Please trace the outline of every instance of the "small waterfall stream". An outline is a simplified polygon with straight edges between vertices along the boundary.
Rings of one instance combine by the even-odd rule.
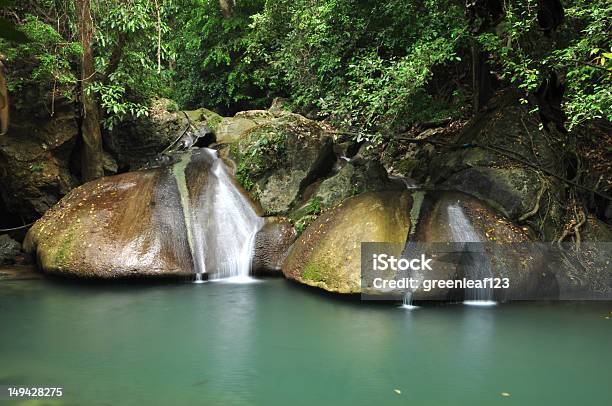
[[[410,257],[413,245],[411,242],[412,238],[416,231],[418,224],[423,203],[425,196],[425,191],[417,190],[412,193],[413,204],[410,213],[410,218],[411,224],[409,234],[407,238],[407,244],[405,244],[404,250],[401,256],[406,258]],[[418,306],[413,305],[413,290],[408,287],[406,293],[404,294],[403,303],[401,307],[405,309],[412,310],[418,308]],[[407,189],[413,189],[415,185],[407,180],[403,179]],[[410,276],[414,276],[414,273]]]
[[[218,157],[216,150],[206,148],[187,153],[172,169],[177,180],[186,225],[189,244],[193,259],[197,282],[203,282],[203,275],[207,274],[209,280],[225,280],[239,282],[250,281],[249,276],[256,234],[264,224],[263,218],[259,217],[248,198],[239,190],[222,159]],[[197,170],[208,170],[208,176],[201,185],[188,185],[187,174],[192,163]],[[205,168],[199,168],[203,163]]]
[[[462,263],[466,269],[466,277],[473,280],[488,278],[492,278],[492,272],[484,248],[481,244],[466,244],[462,259]],[[481,243],[483,242],[466,216],[462,208],[457,204],[448,205],[447,211],[451,232],[454,242],[465,243]],[[464,304],[473,305],[494,305],[493,296],[493,292],[491,288],[484,288],[480,289],[467,289]]]

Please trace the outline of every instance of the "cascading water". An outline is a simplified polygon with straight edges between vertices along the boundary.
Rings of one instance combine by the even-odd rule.
[[[189,244],[196,274],[196,282],[203,281],[202,275],[206,273],[212,281],[221,279],[239,282],[250,280],[249,276],[256,234],[264,224],[264,220],[257,215],[251,203],[236,186],[224,163],[215,150],[206,148],[198,150],[197,162],[194,162],[196,152],[186,154],[181,161],[174,166],[173,171],[179,185]],[[208,170],[208,176],[201,185],[187,185],[187,173],[190,164],[194,164],[195,170]],[[204,169],[199,168],[204,163]]]
[[[404,248],[402,255],[402,257],[407,258],[411,257],[411,252],[413,245],[411,242],[417,228],[425,195],[425,191],[414,191],[412,195],[413,204],[411,208],[410,215],[411,226],[407,241],[408,241]],[[408,287],[406,293],[404,294],[403,303],[401,307],[405,309],[412,310],[419,307],[412,304],[413,298],[413,290]],[[404,179],[407,190],[413,188],[413,184]],[[414,273],[410,276],[415,276]]]
[[[209,182],[205,199],[209,206],[202,212],[207,212],[208,225],[204,232],[207,243],[205,247],[207,261],[207,265],[216,271],[215,279],[232,278],[238,281],[248,279],[252,260],[256,234],[264,224],[264,220],[257,215],[250,201],[240,192],[222,160],[218,157],[216,151],[211,149],[205,149],[213,160],[210,171]]]
[[[484,249],[481,244],[467,244],[465,251],[462,255],[462,263],[466,269],[467,278],[475,280],[493,277],[489,262],[486,256]],[[466,216],[462,208],[457,204],[448,205],[447,211],[451,232],[454,242],[465,243],[481,243],[482,241]],[[491,288],[482,288],[478,289],[468,289],[464,303],[470,305],[494,305],[493,296],[493,292]]]

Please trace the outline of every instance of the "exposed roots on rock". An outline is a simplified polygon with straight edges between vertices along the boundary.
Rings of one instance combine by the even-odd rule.
[[[572,203],[573,216],[569,222],[564,228],[560,236],[556,242],[560,245],[564,241],[570,236],[574,236],[575,248],[579,251],[581,244],[581,235],[580,230],[586,222],[587,218],[586,213],[583,207],[576,202],[574,199]]]
[[[541,186],[536,196],[534,207],[531,210],[519,217],[519,222],[522,222],[530,218],[536,214],[537,214],[540,209],[540,205],[542,197],[547,188],[547,184],[545,180],[541,178]]]

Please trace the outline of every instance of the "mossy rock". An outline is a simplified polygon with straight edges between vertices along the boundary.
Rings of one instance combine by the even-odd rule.
[[[255,121],[246,118],[238,117],[227,117],[221,119],[215,126],[214,131],[217,143],[228,144],[238,141],[247,131],[258,125]]]
[[[288,256],[283,265],[283,273],[288,278],[304,284],[321,288],[328,291],[346,294],[361,293],[361,242],[381,242],[404,243],[410,227],[410,214],[411,198],[407,191],[386,191],[366,193],[348,199],[320,215],[315,222],[308,227],[292,247]]]
[[[296,114],[285,113],[264,124],[254,127],[243,135],[239,141],[232,146],[231,155],[237,166],[237,178],[242,185],[256,196],[267,214],[286,214],[296,206],[305,187],[330,171],[335,159],[332,148],[332,139],[317,122],[305,118]]]
[[[203,108],[190,111],[182,111],[177,109],[175,101],[166,99],[159,99],[153,102],[149,116],[141,117],[130,117],[118,123],[111,131],[107,131],[103,135],[105,147],[116,159],[118,166],[132,170],[155,166],[156,159],[163,150],[172,145],[175,147],[191,140],[192,137],[213,132],[223,118],[213,111]],[[181,136],[181,142],[176,141]]]
[[[21,244],[13,239],[7,234],[2,234],[4,235],[0,235],[0,265],[6,264],[10,264],[14,263],[15,258],[21,251]]]
[[[215,132],[219,124],[224,118],[215,112],[211,110],[205,108],[201,108],[196,110],[190,111],[185,111],[185,112],[192,122],[205,122],[209,129]]]

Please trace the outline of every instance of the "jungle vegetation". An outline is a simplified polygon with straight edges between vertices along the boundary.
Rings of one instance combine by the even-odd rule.
[[[207,107],[226,115],[245,109],[268,107],[273,99],[279,97],[294,111],[327,121],[359,138],[375,139],[418,123],[464,117],[477,113],[496,89],[515,87],[530,110],[569,135],[590,120],[612,121],[612,51],[611,47],[612,3],[607,0],[522,0],[517,2],[484,0],[240,0],[2,0],[0,11],[0,51],[4,57],[8,90],[13,96],[15,107],[45,109],[51,114],[59,98],[82,102],[85,117],[92,118],[83,131],[95,155],[100,132],[111,128],[126,117],[147,115],[152,100],[161,96],[175,100],[181,109]],[[91,166],[89,178],[99,175],[100,168]]]

